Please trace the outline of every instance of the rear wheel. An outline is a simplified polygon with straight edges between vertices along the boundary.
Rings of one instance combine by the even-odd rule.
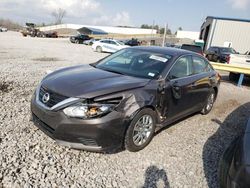
[[[96,50],[97,52],[101,53],[102,51],[102,47],[98,46],[97,45]]]
[[[215,102],[216,96],[215,90],[213,89],[210,93],[202,110],[201,109],[201,114],[205,115],[207,114],[212,110],[214,102]]]
[[[152,139],[154,135],[156,122],[155,117],[155,113],[153,110],[149,109],[143,109],[137,114],[131,122],[126,132],[125,139],[125,148],[131,152],[135,152],[141,150],[147,146],[150,142]]]

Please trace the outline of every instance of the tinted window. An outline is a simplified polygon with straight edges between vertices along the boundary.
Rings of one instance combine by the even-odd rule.
[[[110,41],[110,44],[117,45],[117,43],[113,41]]]
[[[200,74],[198,73],[208,72],[213,70],[209,63],[203,59],[199,57],[194,56],[193,59],[193,64],[194,74]]]
[[[104,43],[110,44],[108,43],[110,43],[109,40],[102,40],[99,42]]]
[[[232,48],[220,48],[221,53],[230,53],[234,54],[237,52]]]
[[[191,56],[185,56],[187,57],[182,57],[179,59],[177,61],[172,68],[170,72],[168,77],[169,79],[173,79],[185,77],[191,75],[192,75],[192,61]]]
[[[96,67],[104,70],[132,76],[152,79],[156,78],[161,74],[169,60],[173,57],[169,55],[152,52],[135,49],[124,49],[122,50],[121,50],[116,53],[109,56],[96,65]]]

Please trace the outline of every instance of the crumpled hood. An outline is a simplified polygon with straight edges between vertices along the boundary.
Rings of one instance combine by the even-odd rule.
[[[42,86],[47,89],[56,93],[69,97],[91,98],[112,93],[119,92],[136,88],[145,86],[149,81],[149,79],[144,79],[127,76],[114,73],[95,68],[89,65],[82,65],[78,66],[66,68],[56,71],[46,76],[42,82]]]

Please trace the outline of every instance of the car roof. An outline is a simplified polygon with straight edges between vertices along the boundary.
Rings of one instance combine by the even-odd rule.
[[[200,47],[201,49],[201,46],[193,44],[184,44],[181,46],[187,46],[196,47]]]
[[[198,54],[191,51],[189,51],[177,48],[167,47],[148,46],[138,46],[136,47],[130,47],[133,49],[145,50],[146,51],[155,53],[159,53],[173,56],[190,55],[196,55]]]

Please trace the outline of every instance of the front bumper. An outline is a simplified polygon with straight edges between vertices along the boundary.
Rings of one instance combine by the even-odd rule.
[[[91,119],[85,120],[67,117],[62,110],[57,111],[53,111],[45,109],[37,103],[34,95],[31,102],[32,119],[35,125],[40,129],[47,135],[56,141],[58,144],[70,147],[71,148],[88,150],[89,151],[105,151],[118,148],[122,146],[127,125],[127,121],[123,118],[123,114],[117,111],[113,111],[106,115],[100,118]]]

